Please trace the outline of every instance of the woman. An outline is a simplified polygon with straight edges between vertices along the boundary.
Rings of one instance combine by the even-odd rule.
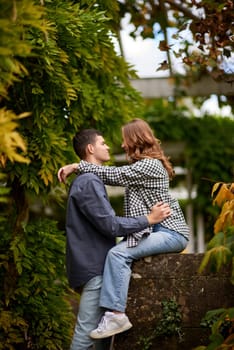
[[[168,203],[171,209],[172,214],[161,222],[150,229],[134,233],[111,249],[106,257],[100,300],[100,306],[111,311],[106,311],[97,329],[91,332],[90,336],[96,339],[103,338],[125,331],[132,326],[125,313],[129,285],[131,274],[131,265],[133,261],[146,256],[164,253],[171,253],[180,252],[186,248],[189,236],[189,230],[178,202],[176,199],[172,198],[169,192],[169,182],[174,175],[173,168],[161,148],[159,140],[155,138],[153,132],[148,124],[140,119],[134,119],[122,128],[123,142],[122,146],[126,153],[130,164],[120,167],[100,166],[87,163],[83,161],[64,167],[59,170],[58,176],[61,182],[74,170],[79,173],[92,172],[99,176],[107,185],[125,186],[124,208],[126,216],[135,216],[147,214],[152,205],[158,202]]]

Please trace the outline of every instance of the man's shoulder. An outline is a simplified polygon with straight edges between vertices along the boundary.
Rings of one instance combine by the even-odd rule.
[[[69,194],[70,196],[76,194],[74,193],[79,193],[79,196],[83,195],[82,194],[82,193],[86,195],[89,193],[95,193],[93,192],[100,193],[105,193],[105,187],[103,182],[97,175],[90,173],[85,173],[77,176],[72,182],[70,186]]]
[[[73,183],[77,185],[79,184],[83,184],[87,182],[94,181],[96,181],[102,183],[104,182],[95,174],[91,173],[82,173],[84,174],[79,174],[73,181]]]

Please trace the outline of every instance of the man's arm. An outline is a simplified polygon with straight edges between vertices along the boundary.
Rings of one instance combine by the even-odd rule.
[[[141,216],[134,218],[129,218],[116,216],[115,212],[111,206],[104,188],[102,181],[94,175],[88,174],[85,180],[81,187],[80,186],[74,191],[73,200],[77,201],[79,208],[85,216],[97,229],[101,233],[105,235],[110,235],[115,237],[120,236],[125,236],[132,233],[140,231],[155,223],[161,222],[165,218],[170,215],[170,207],[166,204],[156,204],[147,216]]]
[[[149,225],[153,225],[154,224],[159,223],[169,216],[171,215],[171,210],[168,204],[166,203],[161,202],[156,204],[151,208],[151,209],[150,213],[147,215],[147,219],[149,223]]]

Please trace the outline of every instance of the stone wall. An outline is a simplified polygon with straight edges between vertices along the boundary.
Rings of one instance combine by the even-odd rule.
[[[234,287],[230,282],[230,273],[229,269],[225,269],[216,274],[206,271],[201,274],[197,272],[204,254],[164,254],[140,260],[134,263],[129,292],[127,313],[133,326],[129,331],[115,336],[114,350],[144,350],[145,348],[153,350],[190,350],[199,345],[206,345],[208,342],[209,331],[200,326],[200,322],[206,311],[223,307],[227,307],[234,306]],[[161,317],[162,308],[161,301],[168,301],[174,299],[179,306],[182,317],[182,337],[176,336],[161,339],[154,339],[150,348],[138,343],[141,336],[146,340],[151,336]]]

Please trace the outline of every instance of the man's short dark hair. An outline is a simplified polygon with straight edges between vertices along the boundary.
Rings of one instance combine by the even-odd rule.
[[[86,148],[88,144],[94,144],[97,136],[102,136],[102,133],[99,131],[95,129],[84,129],[83,131],[77,132],[73,138],[73,147],[75,152],[79,157],[81,159],[85,159],[86,157]]]

